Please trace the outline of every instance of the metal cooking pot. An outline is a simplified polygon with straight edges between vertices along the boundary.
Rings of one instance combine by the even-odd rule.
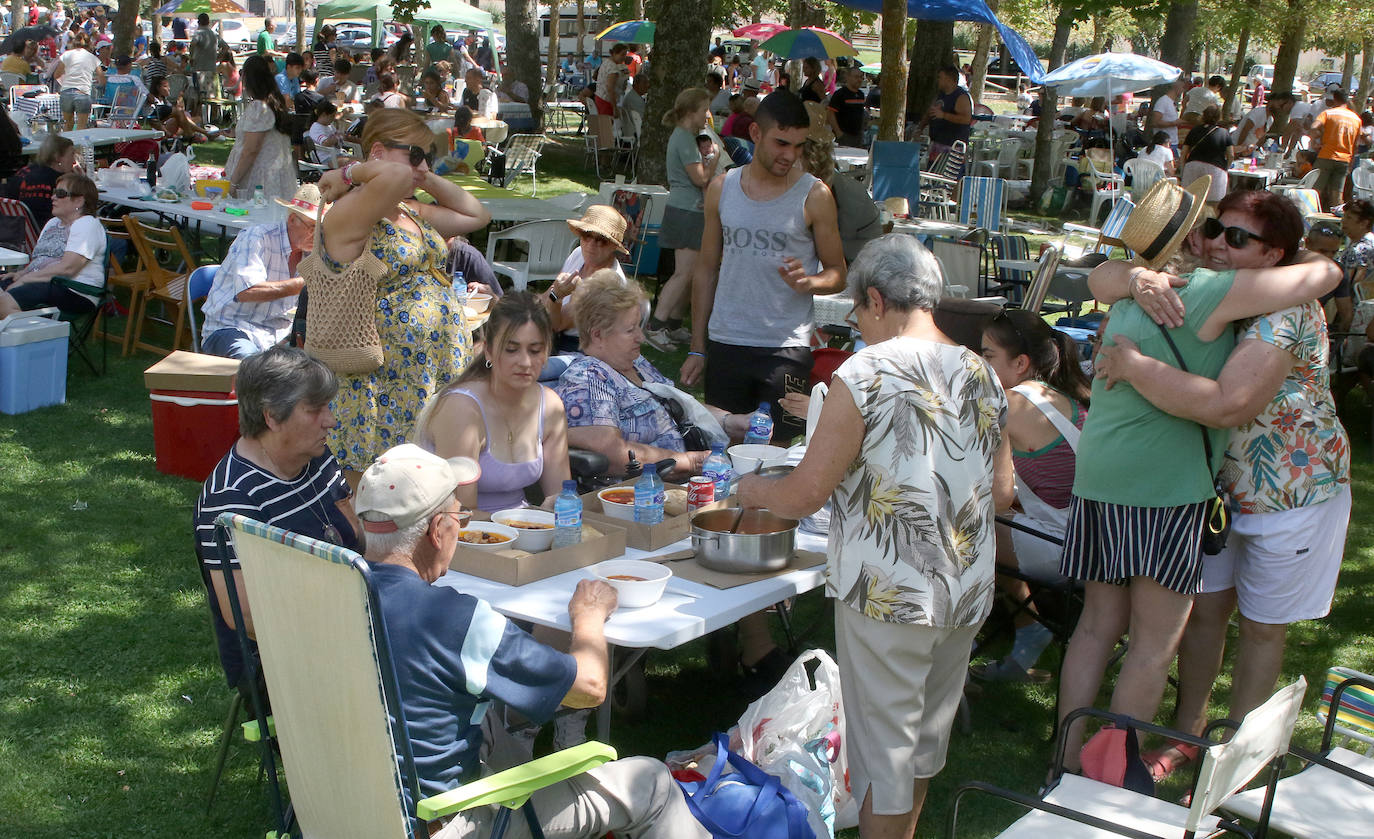
[[[797,521],[783,518],[764,510],[745,511],[739,533],[728,533],[739,514],[737,507],[698,512],[691,518],[691,538],[696,557],[702,566],[717,571],[748,574],[776,571],[788,567],[794,548]]]
[[[781,464],[764,467],[758,470],[757,474],[763,477],[775,478],[785,476],[789,474],[795,469],[795,465],[785,464]]]

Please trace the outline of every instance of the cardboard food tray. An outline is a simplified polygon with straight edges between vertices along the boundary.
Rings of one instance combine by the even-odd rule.
[[[795,570],[810,568],[824,563],[827,557],[824,553],[801,550],[795,550],[788,566],[777,571],[752,574],[727,573],[706,568],[698,562],[692,548],[655,557],[648,558],[652,561],[668,564],[676,577],[720,589],[727,589],[777,576]]]
[[[571,546],[535,553],[514,549],[486,551],[470,547],[459,541],[450,562],[450,569],[508,585],[519,586],[569,571],[592,565],[603,560],[622,556],[626,549],[626,533],[623,529],[598,523],[593,525],[584,521],[581,542]]]
[[[145,385],[150,390],[211,392],[218,393],[230,393],[234,391],[235,380],[240,362],[236,360],[177,350],[145,370]]]
[[[614,518],[605,513],[600,499],[595,491],[581,495],[584,507],[584,521],[595,523],[598,527],[604,524],[625,530],[627,547],[648,551],[659,550],[688,536],[690,529],[690,515],[666,516],[660,524],[650,525]],[[700,509],[704,510],[725,506],[727,501],[717,501]],[[665,483],[665,489],[678,489],[686,491],[686,486],[679,484]],[[627,481],[615,486],[633,488],[633,481]]]

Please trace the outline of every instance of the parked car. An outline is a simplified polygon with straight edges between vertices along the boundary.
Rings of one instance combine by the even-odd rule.
[[[227,45],[236,53],[246,52],[255,47],[255,41],[247,26],[241,20],[225,19],[218,22],[220,36]]]
[[[1275,67],[1271,64],[1253,64],[1247,79],[1247,88],[1253,88],[1257,82],[1262,81],[1267,91],[1273,89]],[[1300,98],[1305,97],[1309,90],[1309,86],[1300,80],[1294,79],[1292,89],[1293,93]]]

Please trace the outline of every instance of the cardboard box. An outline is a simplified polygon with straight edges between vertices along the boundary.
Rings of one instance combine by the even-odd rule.
[[[606,514],[596,491],[582,495],[584,520],[600,526],[606,524],[625,530],[627,547],[648,551],[658,550],[686,538],[690,532],[690,514],[670,517],[666,516],[662,522],[654,525],[648,525],[612,517]],[[703,510],[724,506],[729,502],[718,501],[700,508]],[[665,483],[665,489],[687,489],[684,485]],[[633,480],[616,485],[622,487],[633,487]]]
[[[145,371],[145,385],[149,390],[230,393],[234,391],[237,372],[240,364],[239,360],[183,351],[175,351]]]
[[[519,586],[569,571],[592,565],[603,560],[622,556],[626,549],[626,532],[621,527],[589,524],[584,518],[582,541],[575,545],[532,554],[521,550],[511,549],[496,551],[485,551],[458,543],[450,563],[452,570],[515,586]]]

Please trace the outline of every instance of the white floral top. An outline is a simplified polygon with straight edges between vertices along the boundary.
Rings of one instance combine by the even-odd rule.
[[[850,389],[865,423],[861,452],[833,494],[826,592],[868,617],[887,622],[947,628],[977,625],[986,617],[992,602],[995,548],[992,488],[994,458],[1006,419],[1006,401],[1002,389],[983,359],[965,348],[901,336],[866,348],[847,360],[834,375]]]
[[[296,168],[289,135],[275,130],[273,113],[265,102],[249,99],[236,126],[236,139],[225,165],[226,176],[234,171],[244,146],[240,141],[247,132],[267,132],[248,173],[235,185],[236,190],[247,190],[250,194],[258,184],[264,187],[264,197],[270,201],[275,198],[291,200],[297,187]]]
[[[1320,303],[1311,301],[1254,319],[1247,324],[1238,341],[1259,340],[1289,352],[1298,360],[1275,396],[1252,422],[1231,431],[1220,478],[1243,514],[1281,512],[1330,500],[1350,479],[1349,439],[1337,416],[1330,390],[1328,361],[1329,345],[1326,323]]]

